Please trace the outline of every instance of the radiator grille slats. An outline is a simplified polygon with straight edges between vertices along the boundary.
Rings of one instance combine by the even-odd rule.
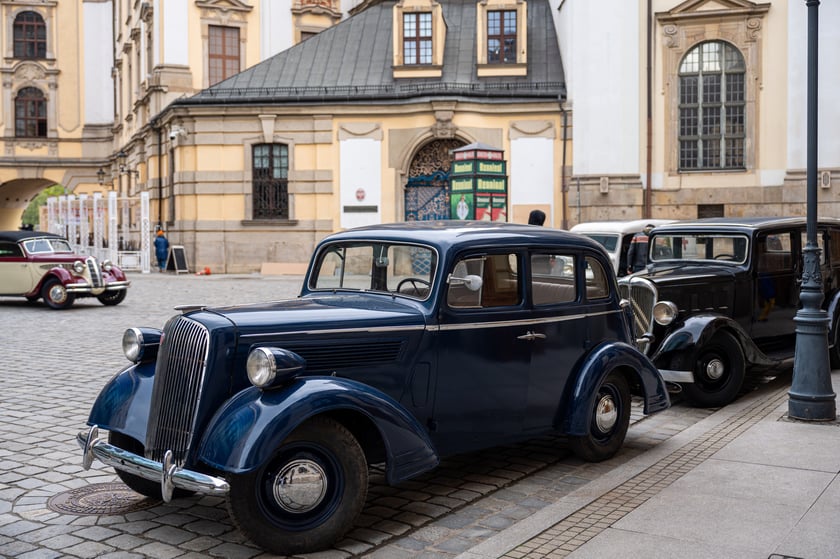
[[[103,283],[101,271],[98,263],[96,259],[92,257],[88,257],[86,260],[86,264],[90,274],[92,287],[97,288],[102,287]]]
[[[292,344],[282,346],[306,359],[306,371],[311,372],[318,372],[329,371],[360,366],[392,363],[398,361],[403,347],[403,340],[378,340],[374,342],[334,343],[326,343],[316,346],[296,346]]]
[[[166,450],[172,450],[175,464],[182,466],[186,460],[193,436],[196,413],[201,394],[208,353],[209,337],[207,330],[201,325],[185,317],[175,317],[165,326],[163,342],[158,357],[146,443],[146,457],[161,462]]]
[[[627,282],[620,284],[620,293],[622,297],[630,301],[634,319],[633,324],[634,336],[639,341],[645,334],[652,333],[653,323],[653,308],[657,301],[657,292],[655,286],[648,281],[638,278],[634,278]],[[649,342],[636,342],[642,352],[647,352]]]

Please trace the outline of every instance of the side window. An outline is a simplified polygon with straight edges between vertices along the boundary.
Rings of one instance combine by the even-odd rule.
[[[515,254],[497,254],[459,260],[448,277],[447,306],[454,308],[487,308],[518,305],[521,301],[521,291],[520,286],[521,276],[518,269],[518,262]]]
[[[792,269],[791,247],[791,238],[789,234],[776,233],[778,234],[759,235],[756,241],[757,269],[759,273],[767,273],[789,271]]]
[[[534,306],[550,305],[574,301],[577,299],[577,290],[575,282],[575,258],[571,255],[541,253],[531,254],[531,289]]]
[[[7,257],[22,257],[23,253],[20,247],[16,243],[0,242],[0,258]]]
[[[837,267],[840,266],[840,230],[836,230],[832,229],[829,233],[829,237],[828,241],[829,245],[830,261],[833,267]]]
[[[587,299],[593,299],[606,298],[610,296],[608,276],[600,262],[591,256],[585,257],[585,276]]]

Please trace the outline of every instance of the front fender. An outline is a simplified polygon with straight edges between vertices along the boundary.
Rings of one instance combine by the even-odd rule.
[[[651,359],[664,368],[671,367],[671,358],[677,354],[692,354],[702,347],[719,331],[724,329],[735,336],[743,350],[746,361],[751,365],[765,366],[772,367],[778,365],[778,361],[768,358],[755,344],[747,332],[735,321],[728,317],[711,314],[701,314],[689,318],[677,329],[668,334]]]
[[[145,441],[146,429],[154,379],[154,363],[146,363],[127,367],[115,375],[102,389],[96,399],[89,414],[88,425],[97,425],[101,428],[125,434],[141,442]]]
[[[50,269],[45,273],[42,276],[33,290],[29,293],[27,295],[33,296],[40,295],[42,289],[45,282],[50,278],[54,277],[60,280],[65,285],[72,281],[72,274],[67,269],[57,266]]]
[[[423,426],[397,402],[385,394],[367,385],[347,379],[331,377],[303,377],[280,389],[263,391],[253,387],[245,390],[233,397],[214,415],[202,439],[199,454],[201,460],[219,470],[236,474],[251,471],[265,463],[293,430],[308,419],[320,414],[336,411],[351,411],[363,415],[374,424],[384,444],[387,461],[387,476],[389,483],[396,483],[438,466],[439,458]]]
[[[599,387],[609,373],[618,368],[632,371],[643,393],[645,414],[654,413],[670,407],[670,402],[666,386],[659,372],[648,358],[631,345],[621,342],[603,342],[592,350],[581,363],[578,369],[573,387],[565,406],[563,406],[562,431],[570,435],[581,436],[586,434],[590,427],[591,415]]]

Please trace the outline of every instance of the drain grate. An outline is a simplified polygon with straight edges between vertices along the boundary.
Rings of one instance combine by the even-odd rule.
[[[158,505],[161,501],[143,496],[133,491],[121,483],[100,483],[86,486],[58,494],[49,499],[47,506],[52,511],[66,514],[83,515],[119,515],[146,509]]]

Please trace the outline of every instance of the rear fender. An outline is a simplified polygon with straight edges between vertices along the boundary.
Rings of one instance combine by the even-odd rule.
[[[141,442],[145,441],[147,424],[154,377],[154,362],[144,364],[132,365],[117,373],[101,390],[94,403],[89,415],[88,424],[127,435]]]
[[[644,413],[649,414],[668,408],[670,404],[668,393],[664,381],[656,368],[649,359],[632,346],[621,342],[603,342],[592,350],[581,363],[576,374],[575,381],[566,403],[562,408],[561,431],[568,435],[581,436],[588,432],[591,420],[591,414],[599,386],[609,373],[617,369],[621,369],[629,373],[628,380],[631,385],[639,383],[644,401]]]
[[[366,385],[347,379],[331,377],[301,377],[280,389],[262,390],[252,387],[241,392],[228,401],[213,417],[202,439],[198,458],[218,470],[237,474],[252,471],[265,463],[297,427],[314,416],[338,412],[351,412],[361,414],[374,425],[385,449],[387,465],[386,473],[389,483],[396,483],[438,466],[439,459],[431,441],[420,423],[397,402],[385,394]]]

